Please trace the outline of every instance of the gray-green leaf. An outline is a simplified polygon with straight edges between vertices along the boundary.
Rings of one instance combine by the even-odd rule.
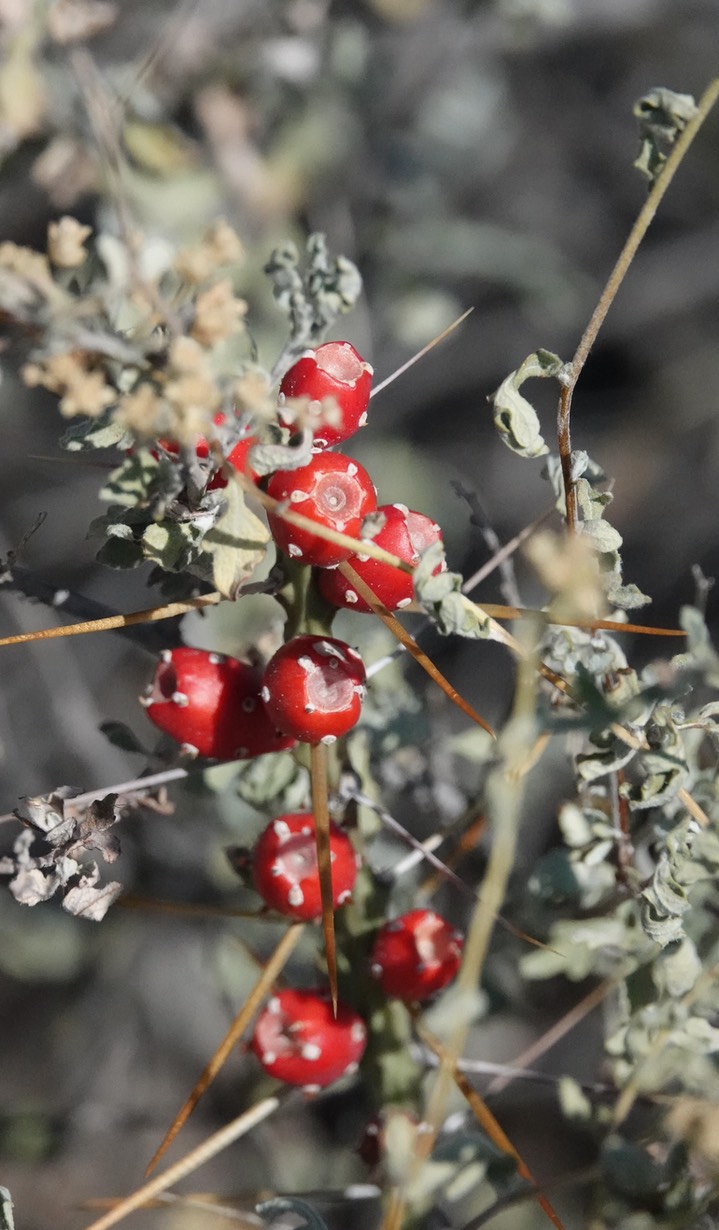
[[[533,458],[547,454],[549,450],[542,436],[538,415],[532,405],[519,391],[525,380],[535,377],[559,377],[565,368],[559,357],[545,350],[538,350],[527,358],[518,369],[509,375],[490,398],[494,408],[494,423],[504,443],[522,457]]]

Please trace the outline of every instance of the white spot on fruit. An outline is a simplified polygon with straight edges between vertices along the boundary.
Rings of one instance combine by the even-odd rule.
[[[295,908],[303,905],[305,899],[302,890],[299,885],[295,884],[289,889],[287,901],[289,905]]]
[[[329,746],[333,744],[337,740],[337,736],[332,734],[327,734],[322,737],[320,741],[323,744]]]
[[[302,556],[303,552],[301,547],[294,543],[289,543],[287,548],[289,556],[294,558]]]
[[[266,685],[262,687],[260,694],[261,698],[264,702],[269,701],[270,697],[270,690]]]
[[[322,1051],[320,1046],[315,1043],[307,1043],[302,1046],[300,1053],[303,1059],[310,1061],[318,1061],[322,1056]]]
[[[332,658],[336,658],[342,661],[346,660],[342,650],[336,645],[324,640],[315,641],[314,648],[317,653]]]

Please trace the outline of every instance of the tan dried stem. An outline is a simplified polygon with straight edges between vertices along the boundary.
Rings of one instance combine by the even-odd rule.
[[[315,834],[322,912],[322,923],[329,984],[333,1010],[336,1018],[338,1001],[337,968],[330,842],[330,820],[328,806],[328,786],[327,747],[319,742],[310,747],[310,774],[312,807],[315,824]]]
[[[83,622],[19,634],[0,639],[0,647],[11,645],[118,629],[141,623],[154,622],[179,616],[204,607],[215,605],[222,600],[222,595],[215,592],[186,601],[150,608],[137,612],[106,617],[96,620]]]
[[[120,1201],[107,1213],[90,1224],[85,1230],[108,1230],[132,1213],[145,1206],[159,1195],[197,1169],[273,1114],[281,1104],[281,1097],[276,1095],[265,1098],[213,1134],[169,1168]]]
[[[464,1073],[460,1069],[456,1060],[448,1059],[447,1052],[442,1043],[427,1030],[418,1025],[417,1030],[420,1038],[438,1058],[441,1064],[448,1060],[455,1085],[467,1102],[481,1128],[500,1151],[514,1159],[518,1175],[534,1187],[538,1188],[536,1181],[528,1166],[483,1099]],[[541,1191],[536,1190],[533,1196],[557,1230],[564,1230],[563,1223],[547,1198]]]
[[[251,1019],[259,1008],[301,937],[303,925],[289,927],[284,934],[264,968],[259,978],[217,1049],[203,1070],[196,1084],[172,1123],[156,1152],[146,1168],[146,1177],[150,1175],[197,1105],[200,1099],[219,1072],[234,1047],[238,1043]]]

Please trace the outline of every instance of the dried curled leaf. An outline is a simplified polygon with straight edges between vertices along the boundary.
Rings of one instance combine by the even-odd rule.
[[[620,549],[623,541],[619,532],[604,519],[606,510],[613,498],[612,493],[604,487],[606,476],[602,468],[583,451],[572,453],[572,468],[578,507],[581,515],[580,532],[590,540],[597,554],[606,600],[611,606],[625,610],[641,607],[651,600],[634,585],[622,583],[622,564]],[[564,512],[565,496],[561,463],[559,457],[550,455],[542,475],[552,484],[560,511]]]
[[[58,891],[62,892],[64,910],[72,914],[99,922],[122,890],[122,885],[115,881],[99,886],[99,870],[96,862],[82,863],[82,855],[89,850],[98,850],[106,863],[115,861],[120,852],[119,841],[109,830],[119,819],[116,795],[112,794],[79,807],[74,807],[73,798],[81,792],[68,787],[60,787],[50,795],[23,799],[15,813],[25,826],[15,841],[12,856],[3,860],[2,872],[11,876],[9,887],[12,894],[21,905],[34,906],[50,898]]]
[[[517,370],[511,373],[489,399],[493,405],[494,422],[502,440],[512,451],[525,458],[534,458],[547,454],[549,449],[542,436],[538,415],[530,403],[518,390],[527,379],[535,377],[560,377],[566,367],[558,357],[550,352],[541,349],[527,357]]]
[[[640,151],[633,165],[652,183],[657,179],[663,168],[670,150],[677,138],[697,112],[697,106],[691,95],[677,93],[664,87],[657,87],[639,99],[633,107],[633,113],[639,122]]]
[[[277,470],[295,470],[308,464],[312,457],[314,438],[311,430],[305,429],[297,443],[288,444],[268,442],[257,443],[251,450],[248,458],[251,468],[259,475],[268,475]]]
[[[290,321],[292,349],[295,353],[304,347],[319,340],[337,317],[350,311],[356,303],[362,288],[361,275],[353,262],[342,256],[331,258],[324,234],[314,233],[309,236],[306,245],[304,270],[300,266],[300,255],[294,244],[289,242],[273,251],[263,270],[272,280],[274,299]]]

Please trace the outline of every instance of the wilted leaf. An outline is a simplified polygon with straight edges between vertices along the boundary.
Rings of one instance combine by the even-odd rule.
[[[301,269],[299,252],[294,244],[289,242],[274,250],[263,270],[273,282],[273,294],[278,305],[289,319],[292,338],[291,359],[306,346],[320,339],[337,317],[351,310],[359,297],[362,287],[362,279],[357,267],[345,256],[331,257],[323,234],[315,233],[309,236],[306,245],[306,269]]]
[[[308,464],[312,456],[314,438],[311,430],[305,429],[299,444],[262,443],[254,445],[250,451],[248,459],[251,468],[259,475],[271,474],[276,470],[293,470]]]
[[[47,876],[40,870],[36,868],[21,869],[10,882],[9,887],[12,894],[19,903],[28,906],[33,906],[52,897],[59,885],[59,879],[55,876]]]
[[[94,887],[95,880],[91,877],[83,877],[78,885],[68,890],[64,895],[62,905],[67,912],[78,917],[82,917],[91,921],[101,921],[122,890],[122,885],[117,882],[111,882],[99,888]]]
[[[690,120],[697,114],[697,107],[691,95],[677,93],[664,87],[657,87],[636,102],[632,111],[639,121],[641,148],[634,164],[653,184],[663,169],[669,151]]]
[[[243,583],[249,578],[264,556],[270,533],[265,523],[248,507],[241,485],[237,482],[230,482],[226,490],[226,508],[213,527],[204,535],[203,548],[212,555],[213,578],[217,590],[230,599],[235,599]]]
[[[121,885],[114,883],[96,888],[99,877],[98,865],[93,862],[83,868],[77,856],[90,849],[100,849],[106,862],[114,861],[119,853],[119,841],[109,831],[120,817],[116,808],[117,795],[111,794],[77,807],[73,807],[73,799],[82,792],[72,787],[61,787],[49,795],[23,799],[17,813],[26,825],[14,842],[13,857],[3,869],[6,874],[11,874],[10,891],[19,903],[32,906],[48,899],[64,887],[63,906],[68,912],[94,920],[100,920],[121,890]]]
[[[524,381],[533,377],[559,377],[565,366],[557,356],[545,350],[539,350],[528,357],[519,368],[508,376],[490,398],[494,408],[494,423],[502,439],[512,451],[524,457],[533,458],[547,454],[549,450],[542,436],[540,422],[535,410],[519,390]]]

